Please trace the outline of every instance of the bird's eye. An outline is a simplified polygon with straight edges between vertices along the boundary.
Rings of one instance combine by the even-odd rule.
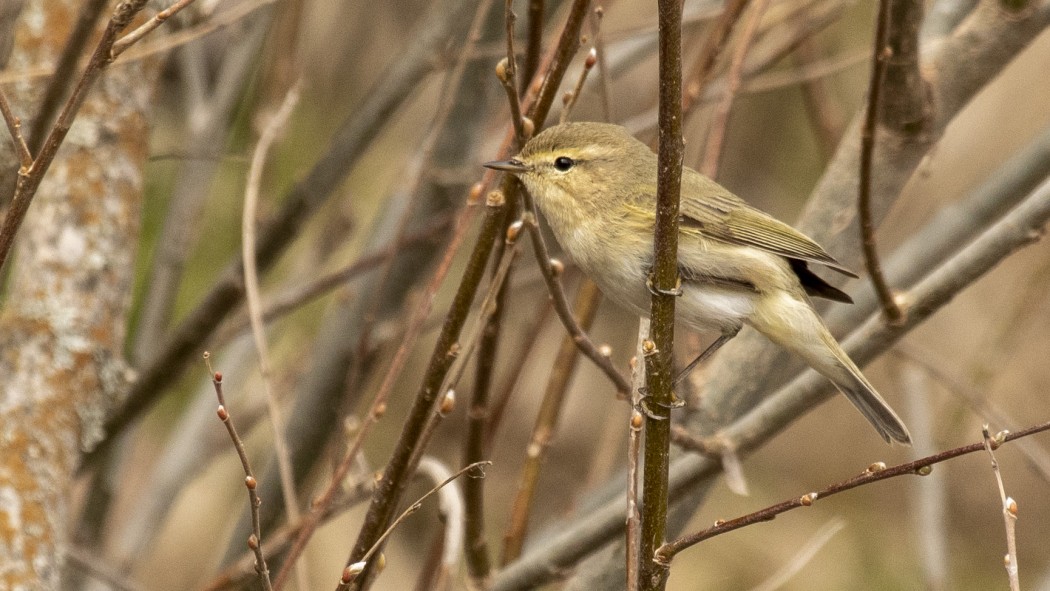
[[[566,172],[572,168],[575,164],[574,160],[568,157],[562,156],[556,158],[554,162],[554,166],[557,170],[562,172]]]

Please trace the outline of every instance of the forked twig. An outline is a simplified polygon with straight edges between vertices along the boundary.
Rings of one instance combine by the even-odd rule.
[[[430,490],[401,513],[379,537],[374,544],[359,561],[349,565],[345,568],[337,590],[349,589],[349,585],[363,572],[368,562],[378,550],[382,547],[384,542],[403,521],[422,507],[422,503],[453,481],[471,470],[480,469],[481,477],[485,477],[482,467],[491,465],[490,461],[482,461],[473,463],[461,469]]]
[[[1011,591],[1020,591],[1019,576],[1019,566],[1017,560],[1016,533],[1016,524],[1018,517],[1018,507],[1016,501],[1007,495],[998,463],[994,452],[1006,439],[1008,431],[999,432],[993,437],[990,433],[989,428],[987,424],[982,426],[983,445],[991,460],[991,466],[996,479],[1002,505],[1002,512],[1004,520],[1008,552],[1003,559],[1008,576]]]

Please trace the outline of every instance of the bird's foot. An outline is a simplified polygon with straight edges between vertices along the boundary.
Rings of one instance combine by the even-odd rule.
[[[670,417],[668,411],[685,406],[685,401],[672,394],[673,400],[669,403],[659,402],[653,401],[651,395],[646,387],[641,387],[639,390],[639,398],[635,407],[646,416],[654,420],[665,420]],[[658,413],[654,408],[662,409],[666,412]]]
[[[659,289],[653,283],[651,275],[646,281],[646,286],[652,295],[666,295],[676,297],[681,297],[683,293],[681,288],[682,282],[680,275],[676,280],[676,284],[674,288],[669,290]]]

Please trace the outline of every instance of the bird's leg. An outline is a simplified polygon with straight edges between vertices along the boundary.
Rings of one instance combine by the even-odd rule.
[[[691,362],[687,366],[687,367],[678,374],[673,383],[676,386],[687,377],[695,367],[709,358],[726,343],[738,334],[739,329],[734,331],[722,334],[713,342]]]

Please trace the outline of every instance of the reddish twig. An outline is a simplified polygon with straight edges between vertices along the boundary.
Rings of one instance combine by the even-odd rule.
[[[559,119],[559,123],[565,123],[576,103],[586,81],[588,74],[597,62],[597,50],[592,46],[584,63],[581,73],[573,90],[566,93],[563,97],[563,109]]]
[[[217,415],[227,429],[243,468],[245,475],[245,484],[249,497],[252,520],[253,533],[248,537],[247,544],[256,556],[255,568],[263,588],[267,591],[272,591],[268,567],[263,553],[259,507],[261,506],[261,500],[257,492],[257,481],[252,470],[243,441],[239,436],[226,405],[222,387],[222,374],[212,370],[210,363],[210,353],[204,352],[204,359],[213,377],[213,382],[219,405],[217,411]]]
[[[660,560],[669,562],[681,551],[707,539],[757,523],[769,521],[781,514],[798,508],[811,506],[815,501],[868,484],[904,475],[928,475],[934,465],[961,456],[985,450],[986,443],[982,441],[948,450],[916,460],[891,467],[887,467],[880,462],[875,463],[862,473],[844,481],[765,508],[761,510],[730,520],[719,520],[714,526],[680,538],[666,544],[659,550]],[[1015,432],[1003,435],[1001,444],[1007,442],[1050,430],[1050,421]]]

